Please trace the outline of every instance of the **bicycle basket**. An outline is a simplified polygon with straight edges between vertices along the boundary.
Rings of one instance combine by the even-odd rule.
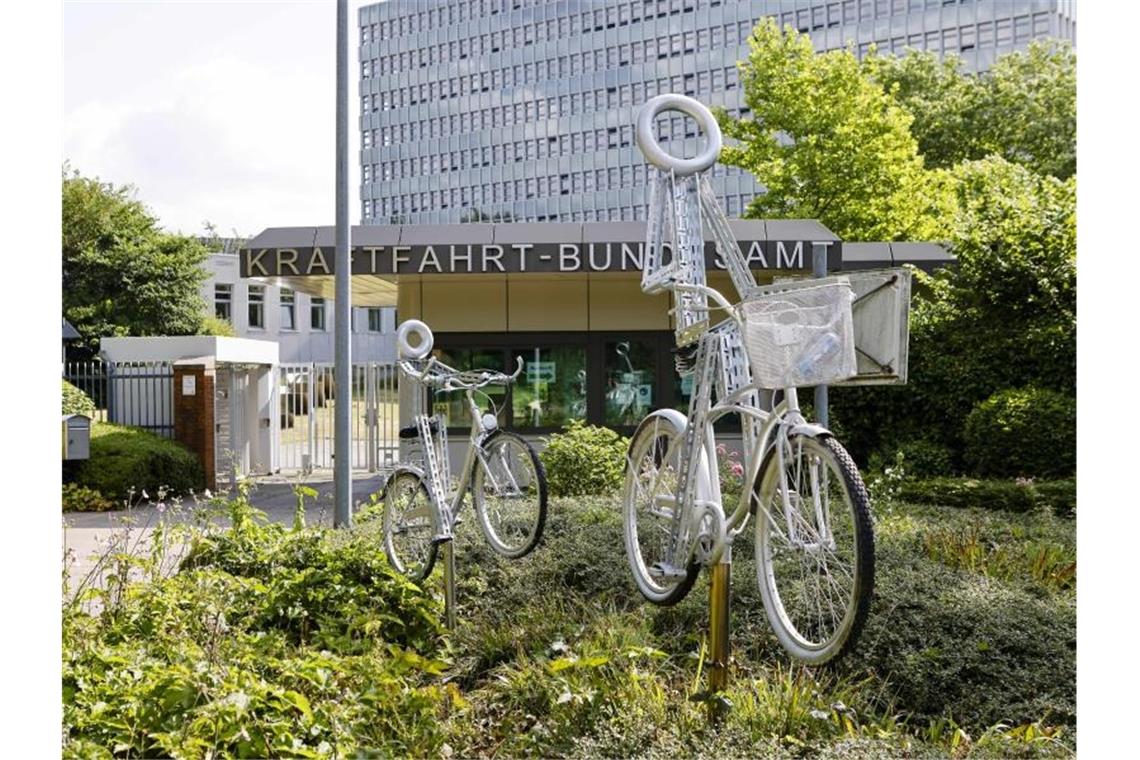
[[[741,305],[744,343],[755,383],[762,388],[774,389],[829,384],[849,378],[857,373],[852,316],[853,291],[846,276],[800,283],[784,283],[757,289]]]

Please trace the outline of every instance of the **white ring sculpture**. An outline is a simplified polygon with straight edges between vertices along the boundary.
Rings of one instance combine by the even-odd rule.
[[[433,334],[429,326],[420,320],[406,320],[399,327],[396,336],[397,347],[402,357],[410,359],[422,359],[429,354],[433,346]],[[419,345],[413,347],[409,342],[409,336],[413,333],[419,337]]]
[[[662,94],[651,99],[639,110],[635,131],[635,140],[647,160],[653,165],[666,172],[671,171],[678,176],[686,176],[706,170],[716,162],[722,146],[722,136],[719,126],[709,109],[693,98],[676,94]],[[695,119],[706,136],[707,145],[704,151],[696,157],[687,159],[672,156],[662,149],[656,138],[655,119],[663,111],[680,111]]]

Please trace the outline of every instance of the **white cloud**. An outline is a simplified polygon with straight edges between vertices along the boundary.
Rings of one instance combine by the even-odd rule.
[[[83,89],[70,93],[74,105],[64,111],[64,156],[80,172],[120,184],[135,184],[139,197],[168,229],[197,233],[208,219],[224,233],[254,234],[269,226],[333,223],[334,210],[335,124],[333,19],[331,3],[319,9],[329,25],[320,35],[295,25],[306,17],[288,8],[275,23],[293,23],[287,30],[231,28],[226,44],[206,48],[174,45],[168,54],[135,72],[123,69],[121,60],[91,61],[92,66],[104,65],[115,75],[106,81],[86,75]],[[356,101],[355,12],[350,23],[350,219],[359,218]],[[312,40],[312,46],[297,48],[293,37]]]

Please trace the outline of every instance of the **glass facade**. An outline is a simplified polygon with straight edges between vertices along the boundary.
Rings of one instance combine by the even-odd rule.
[[[528,432],[550,432],[560,430],[573,419],[630,432],[647,412],[658,407],[681,405],[673,390],[679,383],[670,349],[675,345],[672,331],[631,331],[620,334],[607,332],[498,333],[436,333],[434,356],[460,370],[481,369],[514,372],[519,356],[525,360],[524,372],[510,389],[490,385],[486,388],[501,425]],[[447,415],[450,429],[465,430],[470,422],[461,393],[435,394],[433,411]],[[490,411],[491,403],[485,397],[479,401],[483,412]]]
[[[636,109],[650,97],[667,92],[685,93],[738,115],[747,115],[735,63],[748,55],[747,38],[756,21],[768,15],[811,35],[817,51],[852,45],[861,57],[874,43],[880,50],[900,53],[907,47],[961,55],[968,70],[986,70],[997,55],[1023,47],[1034,37],[1076,38],[1073,0],[832,0],[392,0],[359,9],[362,212],[363,224],[404,224],[497,221],[610,221],[639,219],[646,204],[646,165],[632,141]],[[712,184],[730,217],[739,216],[760,187],[746,172],[716,165]],[[692,120],[662,119],[661,139],[677,155],[696,155],[701,145]]]

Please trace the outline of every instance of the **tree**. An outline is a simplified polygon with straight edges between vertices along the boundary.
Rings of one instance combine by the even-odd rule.
[[[82,336],[81,348],[94,353],[102,336],[193,335],[199,332],[206,307],[198,289],[208,275],[201,266],[208,252],[195,238],[163,232],[157,221],[134,196],[134,189],[84,177],[65,166],[62,181],[62,228],[63,314]]]
[[[844,240],[938,239],[940,220],[950,201],[943,174],[926,172],[910,129],[912,118],[882,87],[868,77],[850,49],[815,54],[809,37],[789,27],[782,32],[771,18],[759,23],[750,37],[750,55],[740,66],[745,103],[752,117],[736,119],[722,110],[716,115],[726,135],[740,142],[723,150],[721,162],[751,170],[768,190],[751,201],[744,216],[766,218],[797,217],[818,219]]]
[[[917,438],[936,441],[960,455],[965,420],[973,407],[996,392],[1010,388],[1034,387],[1073,395],[1076,377],[1076,180],[1037,175],[1025,167],[995,156],[958,165],[952,172],[957,210],[950,227],[948,244],[958,260],[956,266],[918,279],[925,296],[912,303],[909,385],[895,393],[879,389],[835,389],[835,405],[860,454],[865,455],[879,447]]]
[[[949,167],[960,162],[997,154],[1012,162],[1023,164],[1037,173],[1067,178],[1076,172],[1076,55],[1068,44],[1050,40],[1034,40],[1026,50],[1000,56],[989,71],[976,76],[962,72],[960,59],[952,55],[941,61],[934,53],[909,50],[902,57],[871,55],[864,62],[864,71],[914,117],[911,129],[928,167]]]

